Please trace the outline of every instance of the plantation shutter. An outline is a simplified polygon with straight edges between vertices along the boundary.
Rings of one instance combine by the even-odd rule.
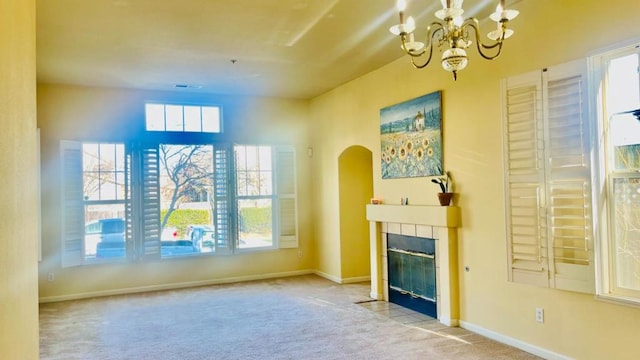
[[[297,216],[297,197],[296,174],[296,166],[295,149],[290,146],[281,146],[275,148],[275,156],[277,208],[277,222],[278,248],[298,248]]]
[[[83,191],[82,150],[82,146],[80,142],[66,141],[61,141],[60,150],[62,165],[62,210],[61,217],[62,232],[61,236],[62,242],[62,267],[69,267],[83,264],[84,254],[84,214]]]
[[[226,253],[230,252],[229,244],[230,232],[230,218],[231,210],[229,206],[230,202],[230,195],[229,191],[230,187],[229,182],[230,165],[229,160],[229,148],[219,147],[214,148],[214,179],[213,212],[215,228],[216,232],[215,237],[215,251],[221,253]]]
[[[590,165],[590,143],[585,96],[586,92],[586,61],[579,61],[507,79],[504,83],[505,176],[509,277],[511,281],[574,291],[593,292],[595,272],[593,264],[593,234],[591,202]]]
[[[545,113],[547,132],[546,150],[547,164],[548,209],[550,248],[550,278],[552,287],[569,290],[593,293],[595,289],[595,271],[593,257],[593,236],[591,196],[590,149],[590,141],[587,117],[588,110],[586,102],[586,61],[578,61],[551,68],[543,74]]]
[[[141,149],[142,186],[141,203],[141,228],[142,232],[141,236],[142,240],[140,252],[143,259],[159,259],[161,255],[160,224],[160,190],[159,167],[159,150],[157,146],[145,148]]]
[[[542,119],[542,90],[540,72],[534,72],[507,79],[503,87],[505,116],[504,121],[505,144],[504,148],[506,201],[509,278],[512,281],[532,284],[540,286],[548,286],[548,256],[546,232],[546,221],[544,209],[544,131]]]
[[[132,195],[132,163],[133,159],[131,146],[127,144],[125,158],[125,200],[126,198],[125,207],[125,223],[126,255],[128,259],[133,259],[135,254],[134,247],[134,232],[135,234],[134,225],[134,203]]]

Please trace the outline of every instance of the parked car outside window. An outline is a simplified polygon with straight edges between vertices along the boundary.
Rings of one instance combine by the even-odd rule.
[[[189,231],[188,238],[190,238],[193,245],[195,251],[200,252],[214,252],[215,246],[215,228],[210,225],[189,225]]]

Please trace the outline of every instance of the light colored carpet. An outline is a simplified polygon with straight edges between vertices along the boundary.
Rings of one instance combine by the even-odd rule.
[[[82,300],[40,305],[41,359],[58,360],[89,359],[152,359],[157,360],[248,359],[539,359],[532,355],[498,343],[460,328],[447,328],[433,319],[393,304],[368,299],[369,284],[339,285],[316,276],[302,276],[290,278]]]

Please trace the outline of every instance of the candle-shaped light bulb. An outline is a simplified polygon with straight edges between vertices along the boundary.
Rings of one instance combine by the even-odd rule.
[[[407,27],[410,28],[415,28],[415,22],[412,16],[409,16],[407,20]]]
[[[406,0],[398,0],[396,5],[399,12],[399,16],[400,24],[404,24],[404,11],[406,10],[406,6],[407,6]]]
[[[409,39],[411,44],[413,44],[415,41],[414,33],[412,33],[414,32],[410,33],[410,35]]]
[[[501,3],[499,3],[496,8],[496,13],[500,14],[501,13],[502,13],[504,8]]]

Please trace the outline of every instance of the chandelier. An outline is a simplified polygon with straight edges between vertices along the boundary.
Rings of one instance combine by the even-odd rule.
[[[507,23],[518,15],[518,11],[505,9],[505,0],[500,0],[494,13],[489,18],[497,23],[497,28],[486,35],[493,42],[488,45],[481,42],[479,24],[478,20],[472,17],[463,20],[462,15],[464,11],[462,7],[463,0],[441,0],[443,8],[435,12],[435,16],[442,21],[433,21],[427,29],[426,43],[415,41],[414,32],[416,28],[414,19],[410,16],[405,19],[406,0],[397,0],[397,6],[399,13],[400,23],[391,27],[390,32],[400,37],[401,41],[401,46],[405,53],[410,56],[413,66],[420,69],[426,67],[432,59],[434,41],[440,48],[445,44],[449,47],[443,52],[441,62],[444,69],[453,73],[454,80],[458,79],[456,74],[467,66],[468,58],[465,50],[473,43],[470,37],[470,29],[474,33],[477,50],[482,57],[488,60],[492,60],[500,55],[504,40],[508,38],[513,34],[513,30],[507,28]],[[419,64],[415,60],[426,55],[426,62]]]

